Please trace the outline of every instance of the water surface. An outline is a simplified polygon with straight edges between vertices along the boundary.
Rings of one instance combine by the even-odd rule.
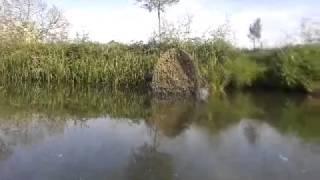
[[[45,89],[34,86],[22,88],[1,88],[0,93],[0,180],[19,180],[23,179],[42,180],[145,180],[244,180],[271,180],[302,180],[320,180],[320,100],[312,99],[294,95],[288,95],[269,93],[239,93],[223,97],[212,97],[207,103],[190,101],[170,102],[159,101],[140,94],[124,93],[95,89]]]

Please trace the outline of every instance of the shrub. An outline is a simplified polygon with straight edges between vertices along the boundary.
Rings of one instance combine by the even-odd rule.
[[[250,87],[261,77],[262,77],[266,69],[264,65],[259,64],[245,55],[239,55],[236,59],[227,62],[226,65],[226,71],[228,71],[231,77],[231,84],[232,86],[237,88]]]

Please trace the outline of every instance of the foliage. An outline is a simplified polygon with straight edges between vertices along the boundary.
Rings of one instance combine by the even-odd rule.
[[[302,90],[307,92],[311,92],[315,90],[315,85],[319,83],[320,65],[319,58],[320,56],[319,45],[315,44],[309,44],[311,45],[306,45],[290,46],[278,49],[263,50],[251,53],[250,51],[249,56],[257,62],[264,65],[266,69],[264,75],[259,78],[255,86],[262,86],[272,88],[278,88],[290,90]]]
[[[171,5],[178,3],[181,0],[135,0],[140,4],[142,4],[142,7],[146,9],[150,12],[154,11],[155,10],[157,11],[158,25],[158,31],[159,41],[161,44],[162,39],[162,35],[161,18],[161,12],[163,12],[165,11],[165,7]],[[161,50],[159,47],[160,51],[158,52],[161,52]]]
[[[261,19],[259,18],[255,20],[254,23],[250,25],[249,30],[249,36],[248,34],[249,39],[253,42],[253,47],[255,50],[256,46],[256,42],[260,40],[261,38],[261,32],[262,30]]]
[[[231,77],[231,83],[234,87],[238,88],[247,87],[253,86],[257,79],[258,79],[262,76],[266,69],[263,65],[258,64],[254,61],[249,59],[249,57],[245,55],[240,55],[233,61],[228,61],[226,64],[226,68],[229,73],[230,73]]]
[[[182,45],[181,44],[181,42],[186,41],[188,41],[190,38],[191,27],[192,21],[192,16],[188,15],[177,22],[171,22],[165,19],[162,23],[162,28],[161,32],[162,38],[162,43],[165,44],[172,44],[176,46]]]
[[[306,43],[319,43],[320,41],[320,22],[312,19],[303,19],[301,25],[301,30],[302,40]]]
[[[98,44],[82,42],[77,42],[76,44],[66,43],[45,44],[35,43],[22,43],[13,45],[3,44],[0,45],[0,83],[4,85],[9,84],[40,83],[50,85],[68,84],[71,86],[81,85],[86,86],[106,86],[115,88],[136,89],[148,87],[149,82],[148,77],[152,74],[155,63],[158,58],[158,53],[157,46],[152,43],[146,44],[139,42],[128,45],[112,42],[105,44]],[[313,92],[319,88],[320,76],[320,63],[319,61],[320,53],[318,44],[291,46],[278,49],[270,49],[254,51],[241,50],[236,48],[229,42],[221,38],[215,38],[206,40],[194,40],[176,41],[176,43],[163,43],[163,51],[174,47],[184,49],[192,56],[199,69],[201,80],[200,85],[208,87],[215,93],[224,92],[226,88],[263,88],[267,87],[273,89],[296,90],[308,92]]]
[[[139,3],[143,5],[141,6],[146,9],[151,12],[151,11],[155,10],[163,12],[165,11],[165,6],[174,4],[179,2],[179,0],[135,0]]]
[[[0,54],[0,82],[7,83],[39,82],[45,84],[62,84],[64,83],[72,85],[80,84],[97,85],[105,85],[116,88],[120,88],[139,87],[144,86],[145,75],[152,71],[155,58],[155,54],[150,54],[142,49],[135,49],[125,45],[114,43],[103,45],[87,43],[81,44],[30,44],[8,47],[2,47]]]
[[[49,7],[44,1],[40,0],[2,0],[0,6],[0,39],[1,41],[9,43],[13,41],[16,42],[26,42],[30,43],[39,41],[44,42],[55,42],[62,41],[67,39],[67,34],[68,22],[61,11],[56,6]]]

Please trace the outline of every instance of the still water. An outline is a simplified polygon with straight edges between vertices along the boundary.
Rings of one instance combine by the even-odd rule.
[[[0,180],[7,180],[160,180],[299,180],[320,180],[320,100],[312,99],[296,95],[289,95],[266,93],[238,93],[223,97],[213,97],[207,102],[201,102],[185,101],[173,102],[155,100],[140,94],[118,93],[111,93],[106,90],[90,89],[44,89],[37,87],[24,87],[20,88],[0,88]]]

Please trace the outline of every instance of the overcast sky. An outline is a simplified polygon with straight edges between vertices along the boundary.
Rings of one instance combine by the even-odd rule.
[[[224,23],[228,20],[235,37],[234,41],[236,45],[250,47],[250,42],[247,37],[249,25],[257,18],[260,17],[263,25],[262,40],[266,46],[270,46],[279,45],[292,39],[299,34],[299,30],[302,18],[320,18],[320,0],[221,0],[180,0],[180,3],[168,8],[165,14],[166,20],[178,23],[178,19],[182,19],[188,15],[193,17],[191,29],[194,35],[200,36],[207,31],[216,27]],[[75,35],[75,32],[88,32],[91,40],[102,42],[106,42],[113,40],[124,42],[128,42],[142,40],[148,40],[152,34],[156,29],[156,14],[148,12],[137,5],[134,0],[49,0],[49,3],[55,4],[63,10],[71,25],[71,34]]]

